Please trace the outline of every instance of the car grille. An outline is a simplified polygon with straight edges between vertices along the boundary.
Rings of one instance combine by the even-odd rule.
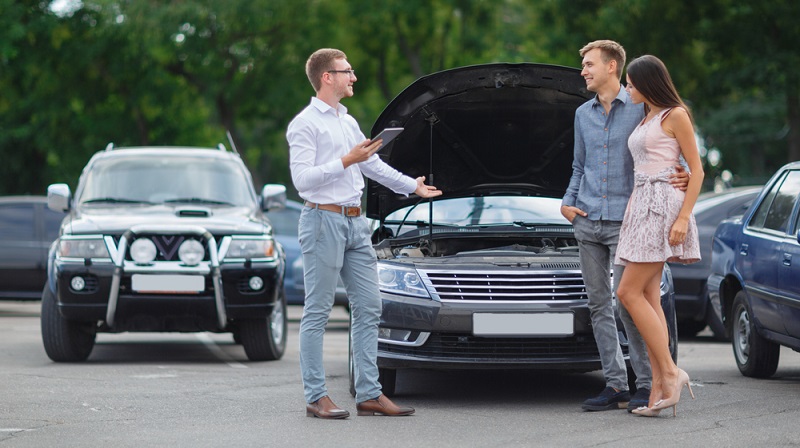
[[[559,265],[554,265],[550,268],[566,268],[562,270],[535,271],[527,270],[501,271],[452,271],[420,270],[420,272],[431,293],[443,301],[538,301],[587,299],[585,286],[580,269],[566,263]]]
[[[468,358],[476,361],[487,360],[535,360],[595,357],[599,356],[595,340],[591,334],[559,338],[490,338],[478,337],[467,334],[432,334],[425,344],[419,347],[415,347],[383,343],[379,343],[379,350],[391,353],[434,358]],[[623,353],[627,355],[627,348],[623,346]]]

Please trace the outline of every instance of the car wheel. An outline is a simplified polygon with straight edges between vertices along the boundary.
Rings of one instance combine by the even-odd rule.
[[[732,323],[732,343],[736,364],[743,375],[750,377],[766,378],[773,375],[777,369],[780,352],[779,345],[760,336],[756,329],[751,309],[744,291],[739,291],[735,297],[733,306]]]
[[[41,328],[43,344],[47,355],[52,360],[58,362],[75,362],[86,361],[94,347],[96,336],[96,329],[92,323],[84,323],[72,321],[63,318],[59,312],[56,300],[56,296],[49,288],[46,284],[42,294],[41,311]]]
[[[238,334],[249,361],[263,361],[278,360],[284,355],[286,347],[288,328],[286,299],[280,288],[279,299],[270,315],[265,319],[250,319],[240,321]]]

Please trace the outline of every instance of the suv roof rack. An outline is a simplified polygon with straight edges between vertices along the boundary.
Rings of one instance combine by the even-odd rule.
[[[114,149],[114,144],[113,142],[109,142],[106,147],[105,150],[106,151],[110,151]]]
[[[227,149],[223,143],[218,143],[217,147],[220,151],[227,152]]]

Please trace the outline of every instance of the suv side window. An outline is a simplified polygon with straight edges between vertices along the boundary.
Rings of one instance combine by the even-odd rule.
[[[7,241],[30,241],[35,240],[35,227],[34,208],[33,204],[9,204],[7,205],[0,205],[0,219],[4,224],[4,228],[0,235],[0,239]]]
[[[790,218],[797,198],[800,193],[800,171],[791,171],[786,177],[776,194],[767,214],[764,224],[764,228],[785,233],[788,228]]]

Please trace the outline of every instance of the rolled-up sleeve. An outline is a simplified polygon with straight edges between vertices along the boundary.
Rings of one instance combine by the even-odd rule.
[[[380,183],[395,192],[407,196],[415,191],[417,187],[416,180],[399,172],[381,160],[377,154],[374,154],[366,161],[360,163],[359,167],[362,173],[368,177]]]

